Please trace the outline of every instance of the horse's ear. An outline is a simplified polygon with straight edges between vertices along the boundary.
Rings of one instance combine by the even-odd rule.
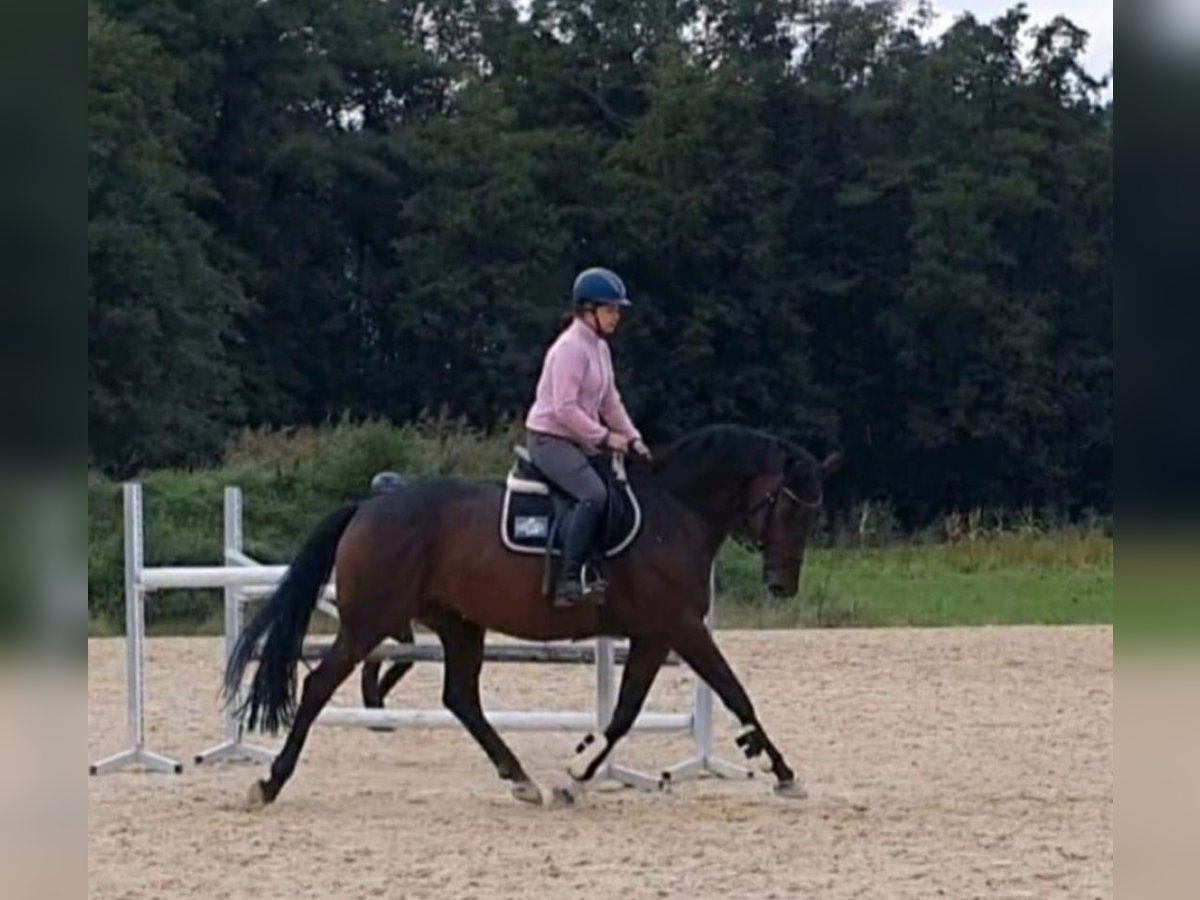
[[[834,451],[823,460],[820,465],[822,472],[822,478],[826,479],[837,472],[843,467],[844,461],[844,455],[839,451]]]

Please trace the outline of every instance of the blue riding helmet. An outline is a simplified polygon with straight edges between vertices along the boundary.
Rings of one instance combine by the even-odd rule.
[[[581,271],[576,277],[573,288],[573,301],[576,306],[588,304],[631,306],[624,282],[614,271],[600,267],[593,267]]]

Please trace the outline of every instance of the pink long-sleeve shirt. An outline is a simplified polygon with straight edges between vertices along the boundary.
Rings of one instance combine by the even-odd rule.
[[[526,418],[525,425],[529,429],[592,445],[601,443],[610,429],[632,440],[640,440],[640,434],[631,421],[616,387],[609,344],[577,318],[558,337],[547,352],[536,390],[535,400]]]

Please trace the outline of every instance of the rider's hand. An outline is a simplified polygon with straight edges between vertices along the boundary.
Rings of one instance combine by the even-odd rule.
[[[649,449],[643,441],[639,438],[632,442],[630,446],[636,454],[648,460],[652,457]]]
[[[626,453],[629,447],[629,438],[616,432],[611,431],[606,435],[605,444],[608,448],[620,453]]]

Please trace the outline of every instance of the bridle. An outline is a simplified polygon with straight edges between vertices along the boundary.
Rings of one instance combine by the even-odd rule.
[[[775,489],[766,493],[747,510],[741,517],[746,526],[746,533],[751,535],[749,543],[752,548],[761,553],[767,549],[767,535],[780,498],[784,497],[803,509],[817,509],[823,504],[823,493],[818,494],[816,500],[807,500],[799,496],[782,482]],[[756,533],[752,519],[765,508],[765,514]],[[783,563],[794,562],[801,557],[798,556],[784,558]]]

